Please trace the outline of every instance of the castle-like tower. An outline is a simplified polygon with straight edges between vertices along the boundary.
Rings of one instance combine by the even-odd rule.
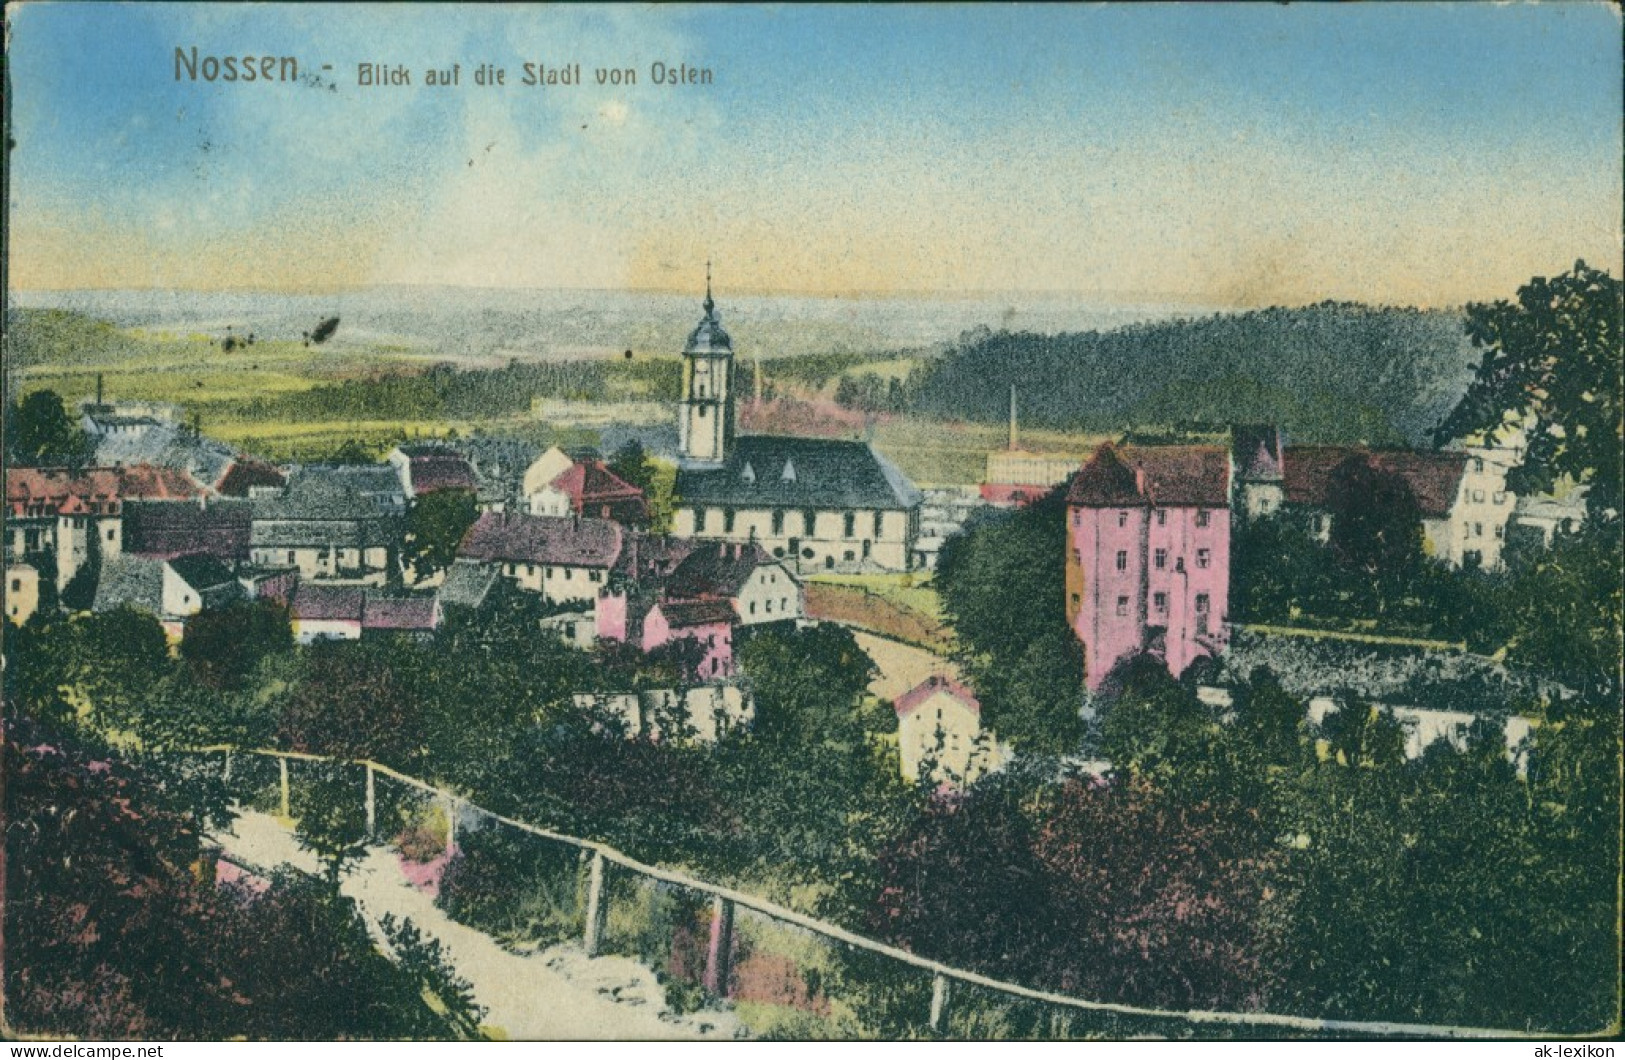
[[[734,363],[730,338],[721,325],[711,290],[710,268],[708,262],[705,314],[688,338],[683,354],[682,388],[679,409],[679,455],[684,466],[697,467],[720,466],[726,459],[735,438]]]

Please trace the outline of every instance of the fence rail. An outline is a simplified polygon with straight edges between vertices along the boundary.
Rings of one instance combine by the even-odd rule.
[[[485,809],[464,797],[376,762],[281,751],[214,746],[180,753],[224,756],[223,780],[232,781],[234,756],[246,755],[277,760],[278,802],[282,817],[291,816],[289,762],[319,762],[365,769],[365,811],[367,836],[377,838],[377,777],[381,775],[418,790],[446,809],[445,851],[449,855],[457,846],[457,821],[463,812],[578,851],[587,871],[580,943],[588,956],[597,956],[604,942],[610,894],[606,882],[608,866],[706,897],[711,905],[703,982],[709,996],[727,996],[736,910],[744,908],[780,924],[795,926],[822,939],[930,974],[930,1003],[920,1022],[936,1034],[945,1034],[957,984],[1064,1010],[1202,1026],[1266,1029],[1313,1035],[1445,1039],[1545,1039],[1552,1032],[1306,1017],[1275,1013],[1163,1009],[1085,999],[1019,985],[935,961],[726,886],[700,880],[681,872],[644,863],[606,844],[561,833]]]

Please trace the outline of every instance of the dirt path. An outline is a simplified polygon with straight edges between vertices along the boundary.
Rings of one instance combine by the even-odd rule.
[[[374,846],[344,879],[341,887],[373,922],[386,913],[411,920],[427,937],[437,939],[458,974],[473,983],[475,1000],[488,1009],[484,1025],[514,1040],[607,1039],[677,1040],[730,1039],[741,1036],[738,1021],[728,1012],[707,1011],[679,1017],[665,1012],[664,992],[648,967],[623,957],[587,958],[578,946],[561,945],[527,955],[507,951],[484,933],[449,919],[426,894],[404,880],[394,852]],[[287,827],[267,814],[244,810],[230,831],[214,836],[228,854],[267,869],[285,863],[305,872],[319,872],[318,859],[300,847]]]

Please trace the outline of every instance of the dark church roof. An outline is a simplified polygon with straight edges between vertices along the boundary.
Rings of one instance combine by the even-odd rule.
[[[682,468],[676,478],[677,503],[744,507],[892,509],[918,506],[922,495],[899,470],[865,442],[780,436],[755,435],[737,437],[725,462],[718,468]]]
[[[708,280],[707,296],[704,304],[705,314],[698,326],[691,333],[685,347],[685,354],[732,354],[731,339],[723,328],[710,293]]]

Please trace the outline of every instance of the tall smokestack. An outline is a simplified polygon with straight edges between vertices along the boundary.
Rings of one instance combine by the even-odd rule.
[[[103,374],[98,372],[96,378],[96,404],[99,406],[103,404],[104,399]]]

